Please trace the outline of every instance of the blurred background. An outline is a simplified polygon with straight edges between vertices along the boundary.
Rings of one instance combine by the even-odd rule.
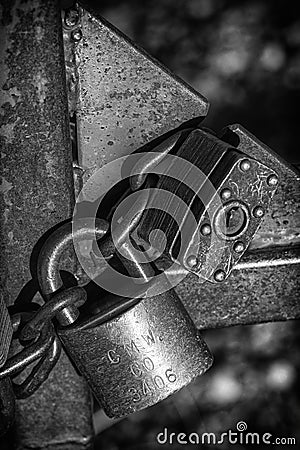
[[[153,55],[207,98],[212,105],[205,124],[217,130],[228,124],[237,122],[241,123],[264,142],[291,162],[300,162],[298,139],[300,90],[300,2],[279,0],[266,1],[240,0],[141,0],[84,0],[82,3],[94,6],[109,21]]]
[[[218,131],[225,125],[237,122],[242,124],[260,139],[292,163],[300,163],[298,142],[300,86],[300,18],[298,2],[276,1],[176,0],[130,0],[102,0],[86,2],[94,6],[103,16],[206,97],[211,103],[210,113],[203,124]],[[298,444],[292,448],[300,448],[300,428],[299,377],[300,355],[298,347],[299,331],[295,322],[287,322],[207,331],[204,336],[215,357],[215,363],[211,370],[193,384],[158,405],[129,417],[113,425],[98,412],[95,417],[96,429],[102,433],[97,440],[96,449],[115,450],[170,448],[198,448],[198,446],[160,445],[156,442],[156,435],[166,427],[172,432],[196,433],[213,432],[219,435],[229,429],[236,430],[236,423],[242,420],[247,423],[249,432],[270,433],[275,437],[296,437]],[[234,445],[236,449],[246,449],[248,445]],[[231,444],[222,444],[221,449],[230,448]],[[212,445],[200,448],[220,448]]]

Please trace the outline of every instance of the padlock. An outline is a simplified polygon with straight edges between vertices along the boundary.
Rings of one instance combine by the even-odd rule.
[[[109,417],[121,417],[155,404],[188,384],[195,378],[205,372],[212,365],[212,358],[208,348],[173,289],[162,294],[142,300],[123,313],[116,316],[108,321],[102,322],[103,311],[98,312],[97,316],[64,328],[59,328],[57,332],[68,354],[81,373],[87,380],[93,392]]]
[[[97,303],[97,314],[86,316],[73,314],[74,319],[68,325],[64,318],[60,322],[57,333],[67,353],[79,371],[86,379],[96,397],[109,417],[121,417],[157,403],[188,384],[195,378],[205,372],[212,365],[212,357],[209,350],[175,292],[170,290],[161,294],[141,299],[122,298],[112,295],[109,302],[100,297]],[[64,223],[65,233],[58,229],[45,244],[39,258],[39,281],[42,293],[46,301],[50,294],[49,290],[61,289],[61,281],[56,249],[59,248],[59,254],[63,252],[64,244],[60,245],[58,241],[65,243],[69,240],[67,236],[70,231]],[[51,256],[51,245],[53,250]]]
[[[166,155],[152,171],[160,176],[136,231],[137,236],[159,253],[163,252],[171,260],[179,262],[184,268],[211,282],[219,282],[225,280],[246,250],[261,223],[276,190],[278,177],[274,170],[245,154],[203,129],[197,129],[190,133],[180,147],[171,155]],[[195,220],[187,222],[186,217],[190,217],[182,211],[179,201],[186,205],[186,209],[192,213]],[[172,212],[179,213],[179,224],[172,215]],[[145,167],[150,166],[146,154]],[[174,194],[171,201],[166,192]],[[172,156],[181,157],[176,161]],[[143,173],[142,165],[138,168]],[[156,204],[161,205],[156,210]]]

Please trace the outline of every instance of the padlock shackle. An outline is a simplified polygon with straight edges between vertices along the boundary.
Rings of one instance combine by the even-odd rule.
[[[95,227],[87,226],[84,220],[82,226],[76,230],[72,229],[72,221],[66,222],[60,226],[48,237],[43,246],[38,257],[37,266],[37,277],[41,293],[45,301],[49,300],[53,294],[63,287],[63,282],[60,273],[60,265],[63,254],[69,249],[74,253],[74,260],[77,260],[73,242],[82,240],[95,238],[99,241],[107,232],[109,228],[108,222],[102,219],[95,218]],[[62,325],[72,324],[78,317],[78,309],[74,306],[69,306],[58,313],[58,319]]]
[[[153,267],[148,263],[140,263],[135,256],[131,251],[130,246],[127,245],[127,243],[123,243],[123,245],[115,252],[118,258],[122,263],[128,272],[132,277],[139,278],[145,283],[149,283],[155,274]]]

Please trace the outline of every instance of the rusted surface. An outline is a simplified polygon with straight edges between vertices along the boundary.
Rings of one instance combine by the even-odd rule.
[[[6,302],[11,305],[19,295],[18,304],[35,294],[36,286],[31,281],[30,265],[34,272],[35,259],[31,257],[32,250],[41,236],[52,226],[71,215],[74,198],[73,192],[72,159],[70,144],[60,14],[55,1],[29,0],[31,1],[3,2],[1,7],[0,66],[1,107],[0,113],[1,171],[2,178],[1,191],[1,294]],[[17,448],[85,448],[92,436],[89,392],[82,380],[78,376],[67,358],[63,355],[49,379],[31,398],[17,402],[16,429],[13,436],[17,438]]]
[[[71,205],[73,201],[72,172],[65,93],[63,89],[63,76],[62,55],[59,51],[59,22],[52,12],[53,6],[39,8],[39,2],[27,1],[10,8],[2,6],[2,20],[6,26],[2,28],[1,45],[1,125],[0,132],[2,152],[1,217],[3,237],[0,244],[4,246],[2,256],[7,262],[1,266],[6,270],[4,278],[5,301],[11,305],[22,287],[28,281],[30,253],[37,240],[47,229],[71,214]]]
[[[300,319],[300,266],[299,249],[279,250],[259,251],[248,253],[239,264],[238,269],[233,271],[230,277],[220,286],[208,283],[199,284],[197,276],[189,275],[178,285],[176,289],[192,318],[200,329],[206,329],[236,325],[296,319]]]
[[[116,158],[130,153],[153,138],[178,126],[183,122],[198,117],[207,115],[208,103],[203,97],[171,74],[161,65],[152,59],[104,20],[96,17],[81,9],[80,26],[65,31],[66,61],[69,74],[69,92],[73,94],[77,92],[77,130],[79,145],[78,164],[84,171],[84,182],[100,167]],[[77,33],[80,30],[83,37],[76,42]],[[75,56],[70,51],[70,47],[75,46]]]
[[[251,245],[251,249],[255,249],[279,246],[288,246],[300,243],[300,172],[294,167],[289,164],[240,125],[236,124],[229,127],[239,138],[239,148],[250,156],[273,168],[278,173],[279,179],[279,183],[270,208],[263,221],[261,226],[254,239]]]

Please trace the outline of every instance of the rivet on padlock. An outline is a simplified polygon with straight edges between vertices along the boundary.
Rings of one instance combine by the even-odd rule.
[[[121,417],[157,403],[188,384],[195,378],[205,372],[212,365],[212,357],[206,345],[175,292],[171,290],[162,294],[140,300],[136,299],[115,298],[110,311],[108,306],[101,310],[103,299],[99,298],[99,306],[97,314],[86,319],[79,318],[74,324],[58,328],[57,332],[68,354],[88,383],[109,417]],[[60,280],[59,267],[52,265],[51,272],[52,283],[59,285],[55,280]],[[48,273],[47,265],[50,259],[39,262],[44,266],[43,273]],[[122,314],[116,304],[125,305]],[[45,282],[40,278],[42,291]]]

